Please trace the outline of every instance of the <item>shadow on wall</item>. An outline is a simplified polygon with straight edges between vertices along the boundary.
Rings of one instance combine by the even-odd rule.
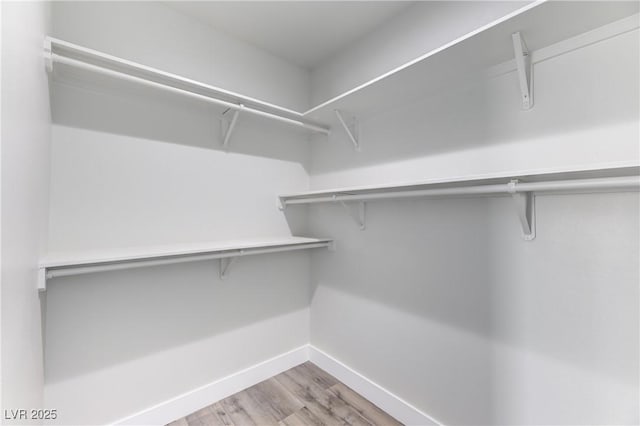
[[[281,192],[294,192],[308,189],[307,175],[299,163],[222,152],[57,125],[53,129],[53,147],[52,151],[49,249],[53,251],[80,250],[170,244],[188,242],[270,238],[300,233],[304,225],[304,216],[298,216],[297,220],[288,222],[276,206],[276,193]]]
[[[227,148],[223,147],[223,140],[220,119],[225,109],[208,103],[127,83],[114,86],[108,82],[90,85],[80,82],[57,81],[51,84],[52,119],[54,124],[177,144],[200,148],[223,151],[301,163],[306,169],[310,152],[309,134],[297,128],[260,117],[245,114],[240,116]]]
[[[312,254],[311,342],[410,403],[447,424],[459,424],[458,419],[465,418],[467,424],[484,424],[492,405],[491,392],[474,392],[476,376],[488,374],[492,364],[483,338],[491,327],[491,292],[487,284],[489,254],[485,244],[489,234],[488,199],[466,200],[445,199],[428,201],[422,200],[368,202],[366,230],[362,232],[338,205],[317,205],[310,210],[310,226],[316,232],[333,236],[336,240],[336,252]],[[446,404],[447,398],[466,408],[456,416],[442,416],[439,407]],[[394,365],[393,370],[382,366]],[[487,386],[486,380],[479,385]]]
[[[274,254],[244,258],[235,263],[227,278],[219,280],[218,262],[210,261],[151,267],[50,279],[47,292],[46,345],[46,382],[51,384],[215,336],[308,307],[309,293],[308,281],[309,253],[300,253]]]
[[[547,404],[549,410],[537,410],[539,417],[529,417],[530,422],[553,421],[553,415],[594,423],[593,413],[611,413],[604,402],[584,411],[584,398],[603,398],[607,392],[619,395],[620,419],[629,418],[630,389],[637,389],[638,366],[639,274],[640,242],[638,195],[626,193],[537,197],[537,238],[530,242],[522,240],[520,227],[508,198],[412,200],[369,203],[366,231],[359,231],[338,205],[315,206],[309,217],[314,232],[336,236],[337,252],[315,253],[312,268],[312,342],[348,363],[360,366],[360,371],[436,417],[451,423],[496,423],[523,422],[521,402]],[[457,419],[443,409],[451,400],[469,409]],[[391,377],[376,367],[385,361],[398,365]],[[556,367],[553,371],[541,369],[541,360]],[[581,391],[566,392],[580,382]],[[565,407],[574,405],[582,407],[578,412]],[[529,394],[540,394],[534,402]]]
[[[336,240],[337,252],[315,253],[313,267],[316,285],[320,282],[385,304],[399,306],[403,312],[446,318],[447,323],[482,334],[490,325],[491,315],[488,305],[491,295],[482,284],[488,272],[490,254],[485,245],[489,237],[488,199],[462,200],[413,200],[370,202],[367,207],[366,230],[360,231],[356,223],[337,205],[316,205],[310,209],[310,225],[315,233],[333,236]]]

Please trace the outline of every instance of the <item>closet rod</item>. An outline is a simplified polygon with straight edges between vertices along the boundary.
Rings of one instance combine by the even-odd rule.
[[[46,273],[46,279],[57,277],[86,274],[98,272],[119,270],[162,265],[229,258],[242,256],[264,254],[306,249],[330,247],[332,242],[318,242],[313,243],[288,245],[277,247],[253,249],[249,248],[206,254],[184,255],[146,260],[144,259],[136,260],[114,261],[102,264],[92,264],[84,266],[74,266],[62,267],[53,269],[47,268]]]
[[[82,61],[51,53],[51,61],[75,67],[121,79],[126,80],[180,94],[195,98],[236,110],[272,119],[325,134],[330,134],[330,129],[310,123],[305,122],[281,116],[242,105],[226,101],[187,90],[175,87],[143,78],[91,64]]]
[[[514,181],[503,184],[496,184],[413,190],[402,190],[394,191],[389,188],[379,188],[380,192],[360,193],[348,194],[346,189],[329,195],[322,195],[299,198],[289,198],[285,195],[281,199],[283,205],[318,203],[340,201],[363,201],[381,199],[410,198],[431,196],[509,194],[525,192],[551,192],[593,190],[640,190],[640,177],[635,176],[565,180],[542,182],[522,182]],[[372,187],[369,191],[376,191]]]

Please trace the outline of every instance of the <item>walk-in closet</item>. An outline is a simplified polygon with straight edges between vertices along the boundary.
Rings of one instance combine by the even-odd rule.
[[[640,1],[306,1],[1,1],[0,292],[0,425],[229,425],[233,426],[352,425],[638,425],[640,419]]]

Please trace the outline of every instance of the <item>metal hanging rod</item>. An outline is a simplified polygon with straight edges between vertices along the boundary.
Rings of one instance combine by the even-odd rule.
[[[58,277],[78,275],[109,271],[146,267],[162,265],[210,260],[242,255],[239,250],[235,250],[222,254],[223,253],[205,255],[179,256],[158,259],[146,260],[130,260],[126,261],[92,265],[84,266],[78,266],[64,267],[53,269],[47,269],[46,274],[47,279]]]
[[[411,198],[436,196],[488,195],[521,193],[526,192],[553,192],[591,190],[640,190],[640,176],[627,176],[620,177],[564,180],[541,182],[512,182],[501,184],[477,185],[469,185],[445,188],[432,188],[408,190],[398,186],[398,190],[382,186],[377,193],[375,188],[369,188],[365,190],[354,190],[352,194],[345,190],[312,196],[300,195],[279,197],[282,208],[288,205],[319,203],[342,201],[365,201],[383,199]],[[357,191],[368,191],[361,193]]]
[[[48,53],[49,59],[53,62],[59,63],[125,80],[179,94],[202,100],[211,103],[229,108],[237,111],[241,110],[245,112],[282,122],[325,134],[330,134],[329,128],[267,112],[213,97],[161,83],[107,68],[95,65],[82,61],[59,55],[55,53]]]
[[[46,280],[51,278],[119,270],[172,264],[221,259],[228,259],[251,255],[256,255],[317,248],[333,248],[333,240],[317,240],[308,242],[299,243],[299,242],[269,247],[248,247],[236,249],[230,249],[205,253],[179,254],[153,258],[153,257],[120,260],[98,261],[94,263],[58,266],[41,266],[38,287],[40,291],[46,291]],[[220,277],[224,277],[227,271]]]
[[[540,192],[548,193],[561,192],[626,191],[640,191],[640,176],[632,176],[572,179],[535,182],[521,182],[516,179],[511,179],[508,183],[472,185],[472,181],[461,181],[456,183],[460,186],[441,188],[428,188],[431,184],[403,185],[395,188],[391,187],[346,189],[316,193],[279,196],[279,206],[282,210],[288,205],[338,202],[346,209],[349,214],[358,224],[361,230],[366,229],[365,216],[365,203],[372,200],[426,197],[508,195],[512,198],[514,207],[522,229],[522,238],[527,241],[533,241],[536,237],[535,193]],[[358,214],[346,204],[350,202],[359,204]],[[407,189],[410,185],[414,189]]]
[[[329,246],[330,242],[313,243],[292,245],[281,247],[254,249],[244,249],[234,250],[218,253],[194,255],[182,255],[171,257],[147,260],[129,260],[122,262],[116,262],[83,266],[73,266],[47,270],[46,277],[50,278],[116,270],[181,263],[237,257],[247,255],[254,255],[287,251],[325,247]]]

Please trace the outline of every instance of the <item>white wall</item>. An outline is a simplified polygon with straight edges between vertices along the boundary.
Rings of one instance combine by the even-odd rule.
[[[445,424],[636,424],[640,421],[638,401],[639,349],[639,195],[627,193],[537,197],[537,238],[531,242],[524,241],[508,198],[368,202],[367,229],[361,232],[339,206],[319,206],[309,209],[312,232],[337,238],[337,252],[314,254],[310,342]],[[313,144],[311,179],[313,189],[561,167],[587,167],[601,163],[640,162],[639,135],[638,30],[535,65],[535,108],[530,111],[520,111],[518,82],[513,73],[368,117],[361,117],[361,152],[354,152],[345,136],[335,131],[328,145]]]
[[[2,2],[2,104],[1,201],[2,209],[1,228],[2,260],[1,283],[2,303],[1,310],[2,410],[40,408],[43,402],[43,368],[41,322],[41,307],[36,288],[38,258],[45,248],[47,215],[50,136],[50,119],[46,77],[42,56],[42,40],[49,27],[49,5],[44,3]],[[25,424],[30,422],[22,419],[13,422],[6,419],[3,411],[3,424]]]
[[[430,51],[527,5],[530,1],[430,1],[417,2],[371,33],[344,48],[327,61],[311,71],[311,98],[314,106],[394,69]]]
[[[307,166],[310,149],[306,136],[282,125],[255,118],[241,116],[227,151],[222,150],[217,112],[208,105],[170,95],[150,93],[136,87],[118,88],[62,82],[52,85],[53,130],[49,251],[74,250],[215,240],[288,236],[304,229],[305,215],[293,215],[288,222],[275,205],[276,194],[281,190],[300,191],[308,188]],[[234,265],[226,281],[219,280],[217,262],[203,262],[53,279],[48,282],[47,296],[45,402],[60,409],[60,424],[99,424],[118,420],[309,342],[309,254],[302,251],[244,258]],[[295,107],[307,101],[299,86],[306,83],[307,74],[249,46],[233,41],[158,3],[53,4],[54,36],[261,97]],[[289,86],[268,77],[279,75]]]
[[[313,213],[317,231],[337,237],[337,252],[315,254],[311,343],[445,424],[638,424],[638,280],[638,194],[610,194],[537,197],[537,238],[532,243],[521,240],[519,224],[508,199],[440,200],[369,204],[367,230],[361,233],[339,209],[323,208]]]
[[[244,258],[233,266],[229,278],[219,281],[217,264],[208,262],[149,268],[50,280],[48,289],[46,400],[48,406],[60,407],[62,424],[104,424],[140,411],[307,343],[308,339],[309,257],[304,252],[287,255],[269,255]]]
[[[274,205],[279,188],[294,191],[306,190],[308,179],[303,165],[297,161],[263,157],[217,150],[216,133],[209,134],[207,142],[215,147],[199,147],[78,128],[56,124],[53,128],[53,138],[49,251],[158,245],[171,243],[287,236],[292,232],[284,216]],[[239,129],[231,142],[236,150],[243,145],[270,145],[273,151],[290,149],[289,156],[308,146],[307,141],[292,139],[283,144],[284,133],[264,134],[253,143],[243,137],[253,137],[252,131],[246,122],[238,125]],[[62,105],[60,91],[55,89],[54,120],[58,118],[62,110],[72,111],[75,106],[88,104],[77,101]],[[129,112],[139,118],[146,114],[140,110]],[[193,127],[203,129],[207,127],[198,123]],[[175,115],[171,124],[176,125]]]

